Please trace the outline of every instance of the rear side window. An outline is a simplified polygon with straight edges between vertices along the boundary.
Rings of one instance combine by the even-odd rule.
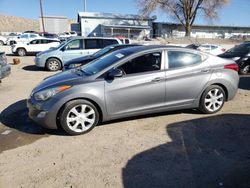
[[[103,48],[102,41],[101,39],[85,39],[85,49],[99,49]]]
[[[130,44],[130,43],[129,39],[125,39],[125,44]]]
[[[117,40],[111,39],[104,39],[103,42],[103,47],[110,46],[108,45],[118,44]]]
[[[177,68],[184,67],[201,63],[202,61],[202,59],[201,55],[193,53],[188,52],[176,51],[169,51],[168,54],[168,58],[169,66],[170,70],[172,68]]]
[[[213,50],[218,48],[218,46],[211,46],[212,51]]]

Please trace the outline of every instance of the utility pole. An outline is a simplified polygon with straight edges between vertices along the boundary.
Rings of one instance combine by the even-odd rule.
[[[43,15],[43,11],[42,0],[40,0],[40,10],[42,23],[43,33],[45,33],[44,19]]]
[[[87,0],[84,0],[84,12],[87,12]]]

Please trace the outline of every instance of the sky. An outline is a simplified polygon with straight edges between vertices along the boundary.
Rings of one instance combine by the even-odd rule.
[[[196,19],[195,24],[210,25],[219,25],[242,26],[250,26],[250,0],[231,0],[230,4],[220,10],[219,19],[213,21],[209,21],[200,16]],[[39,0],[0,0],[0,14],[6,15],[10,15],[28,18],[38,19],[40,15],[40,11]],[[87,0],[87,11],[92,12],[118,13],[125,14],[138,14],[138,8],[136,5],[135,0]],[[77,13],[84,10],[84,0],[42,0],[43,2],[44,15],[66,16],[70,19],[77,19]],[[175,22],[168,16],[163,12],[158,10],[151,15],[157,15],[157,21],[164,22]]]

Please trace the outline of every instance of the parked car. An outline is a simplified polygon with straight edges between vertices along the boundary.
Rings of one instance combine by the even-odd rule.
[[[45,68],[50,71],[57,71],[62,69],[64,65],[64,63],[70,60],[80,57],[88,55],[91,55],[101,49],[107,46],[114,44],[121,44],[121,40],[114,38],[100,38],[96,37],[90,38],[76,37],[68,41],[63,42],[61,45],[56,48],[42,52],[36,55],[35,62],[36,66]]]
[[[27,43],[37,38],[41,38],[42,37],[38,34],[34,33],[26,33],[22,34],[18,36],[9,38],[7,41],[7,42],[9,45],[13,45],[18,43],[20,42]]]
[[[197,49],[201,46],[198,44],[191,44],[189,46],[188,44],[185,48],[193,49]]]
[[[223,53],[227,50],[226,49],[218,45],[206,44],[202,44],[196,49],[198,50],[209,53],[214,55],[218,55]]]
[[[3,36],[0,36],[0,46],[8,44],[7,43],[7,38]]]
[[[31,41],[32,42],[24,43],[18,43],[14,45],[12,45],[12,53],[21,56],[25,56],[28,54],[36,54],[40,52],[48,50],[52,48],[54,48],[60,45],[60,41],[56,39],[40,38],[36,39]]]
[[[4,52],[0,52],[0,82],[1,84],[1,80],[6,77],[11,73],[11,68],[9,64],[7,63],[7,59],[5,54]]]
[[[224,53],[218,56],[220,57],[234,60],[239,66],[239,73],[241,74],[245,74],[249,73],[250,69],[250,42],[245,42],[241,44],[234,47],[230,49]]]
[[[68,32],[60,33],[58,36],[61,41],[64,41],[68,39],[69,38],[78,36],[76,35],[78,34],[74,31],[70,31],[72,32]]]
[[[104,48],[98,51],[92,55],[85,56],[74,59],[73,59],[69,61],[64,64],[64,71],[67,70],[75,68],[86,64],[96,59],[100,58],[105,55],[113,52],[117,50],[129,47],[138,46],[140,45],[136,44],[114,44],[116,45],[111,45]]]
[[[198,51],[177,47],[155,46],[137,46],[118,50],[103,57],[89,63],[79,69],[75,69],[57,74],[42,81],[32,92],[28,101],[29,117],[36,122],[49,129],[56,129],[60,126],[69,134],[76,135],[88,132],[99,122],[103,122],[115,119],[165,111],[174,110],[198,108],[201,112],[209,114],[218,112],[223,106],[224,102],[232,99],[236,95],[239,81],[238,70],[238,66],[234,61],[224,59]]]
[[[47,32],[43,33],[39,33],[40,36],[47,38],[58,39],[58,35],[52,33],[48,33]]]

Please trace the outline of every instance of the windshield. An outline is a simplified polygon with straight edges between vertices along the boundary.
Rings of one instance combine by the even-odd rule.
[[[103,58],[97,59],[95,60],[88,64],[87,64],[81,68],[82,71],[89,75],[93,75],[98,73],[108,67],[120,60],[134,53],[132,52],[134,51],[123,50],[121,51],[117,51],[110,54],[102,57]]]
[[[250,43],[245,43],[238,45],[228,50],[227,52],[231,52],[234,53],[235,52],[246,53],[250,51]]]
[[[113,49],[114,49],[114,46],[108,46],[100,50],[93,54],[93,56],[97,58],[107,53]]]
[[[58,49],[62,47],[66,44],[67,41],[62,42],[59,46],[58,46],[53,49]]]

